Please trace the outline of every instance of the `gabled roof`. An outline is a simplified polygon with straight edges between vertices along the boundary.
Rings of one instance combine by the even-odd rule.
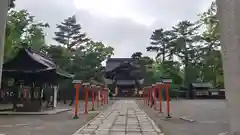
[[[55,70],[57,75],[63,76],[68,78],[72,78],[73,76],[60,68],[51,60],[50,59],[43,56],[38,53],[35,52],[30,49],[21,49],[15,57],[11,60],[3,64],[3,72],[13,72],[32,73],[37,73],[46,71]]]
[[[128,58],[109,58],[106,62],[106,72],[111,71],[113,70],[121,64],[124,63],[128,63],[133,64],[137,62],[136,59]]]
[[[100,86],[104,86],[106,85],[102,83],[94,80],[90,80],[90,83],[96,85]]]

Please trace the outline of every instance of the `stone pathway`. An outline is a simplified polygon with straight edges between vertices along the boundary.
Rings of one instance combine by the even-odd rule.
[[[81,128],[75,133],[72,135],[164,135],[158,127],[157,127],[153,121],[144,111],[140,109],[134,100],[119,100],[109,108],[107,110],[100,114],[95,118],[87,124]]]

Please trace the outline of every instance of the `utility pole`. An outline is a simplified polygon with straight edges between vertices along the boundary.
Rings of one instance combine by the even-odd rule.
[[[5,38],[5,32],[7,19],[7,15],[9,3],[9,0],[0,0],[0,87],[1,89],[2,75],[2,69],[4,57],[4,48],[5,40],[4,42]]]

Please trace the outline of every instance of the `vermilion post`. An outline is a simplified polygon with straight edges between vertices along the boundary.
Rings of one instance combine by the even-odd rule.
[[[102,97],[103,99],[102,100],[104,106],[105,103],[105,93],[103,89],[102,93]]]
[[[150,104],[150,89],[148,89],[148,107]]]
[[[102,91],[102,105],[106,104],[105,103],[105,99],[104,101],[105,98],[104,95],[104,91]]]
[[[88,114],[88,86],[85,86],[85,110],[84,114]]]
[[[161,86],[158,87],[159,91],[158,89],[159,93],[159,104],[160,110],[159,108],[161,114],[162,112],[162,93]]]
[[[147,106],[149,103],[149,99],[150,101],[149,96],[149,89],[147,89]]]
[[[95,110],[94,105],[95,100],[94,102],[95,99],[95,95],[94,91],[95,93],[95,88],[93,86],[92,91],[92,110],[93,112]]]
[[[106,91],[104,91],[104,104],[106,104]]]
[[[150,95],[149,93],[150,97],[149,106],[151,105],[152,97],[152,88],[150,88]]]
[[[97,107],[99,107],[100,95],[100,91],[98,89],[97,94]]]
[[[154,85],[153,89],[154,95],[154,108],[156,111],[156,93],[157,95],[156,91],[156,87]]]
[[[146,106],[148,103],[148,99],[149,101],[148,97],[149,99],[148,94],[148,89],[146,89],[146,94],[145,92],[146,96]]]
[[[77,119],[78,119],[78,111],[79,105],[78,107],[79,95],[79,90],[81,86],[79,85],[81,84],[74,84],[75,90],[76,90],[75,97],[75,111],[74,118]]]
[[[143,94],[142,95],[144,105],[145,103],[145,89],[143,89]]]
[[[149,92],[147,88],[146,93],[146,103],[148,106],[149,95],[148,97],[148,92]]]
[[[102,89],[101,91],[101,105],[102,107],[104,103],[104,99],[103,101],[104,97]]]
[[[171,118],[170,113],[170,103],[169,90],[169,85],[165,85],[166,95],[167,109],[167,118]]]
[[[107,104],[107,91],[105,91],[105,104]]]
[[[108,105],[109,95],[109,91],[105,92],[107,93],[106,97],[107,95],[107,100],[106,101]]]

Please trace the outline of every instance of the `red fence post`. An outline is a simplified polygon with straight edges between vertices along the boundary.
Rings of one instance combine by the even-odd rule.
[[[103,101],[104,98],[103,95],[104,97],[103,92],[103,90],[101,88],[101,105],[102,107],[104,103],[104,99]]]
[[[146,87],[145,94],[145,103],[147,106],[148,102],[148,89]]]
[[[79,104],[78,106],[79,98],[79,90],[81,86],[81,80],[73,80],[72,84],[73,83],[74,83],[75,91],[76,89],[75,94],[75,110],[73,119],[78,119],[79,118],[78,115]]]
[[[152,88],[150,88],[150,95],[149,93],[150,97],[149,106],[151,106],[152,102]]]
[[[148,88],[147,91],[147,105],[149,105],[150,96],[149,95],[150,93]]]
[[[143,103],[146,104],[146,94],[145,90],[147,89],[143,88]]]
[[[153,96],[154,100],[153,98],[154,102],[154,108],[156,111],[156,85],[153,85],[153,90],[152,94],[153,92]]]
[[[84,114],[88,114],[88,96],[89,88],[89,84],[87,83],[83,86],[85,86],[85,110]]]
[[[109,98],[109,91],[107,87],[106,98],[107,96],[106,101],[107,105],[108,104]]]
[[[104,90],[104,104],[106,104],[106,98],[107,100],[105,88]]]
[[[151,92],[149,88],[148,89],[148,107],[150,104],[150,92]]]
[[[92,86],[92,111],[96,110],[95,109],[94,104],[95,100],[94,102],[95,98],[95,87],[97,86],[93,85]]]
[[[97,107],[99,108],[100,95],[100,91],[98,87],[97,94]]]
[[[169,90],[169,85],[166,85],[165,83],[166,95],[167,109],[167,118],[171,118],[170,113],[170,103]]]
[[[159,85],[158,90],[159,88],[158,92],[159,90],[159,105],[160,109],[159,110],[161,114],[162,112],[162,94],[161,85]]]
[[[76,92],[75,95],[76,93],[75,98],[75,110],[74,119],[78,119],[78,108],[79,108],[78,104],[79,98],[79,94],[80,84],[74,84]]]

